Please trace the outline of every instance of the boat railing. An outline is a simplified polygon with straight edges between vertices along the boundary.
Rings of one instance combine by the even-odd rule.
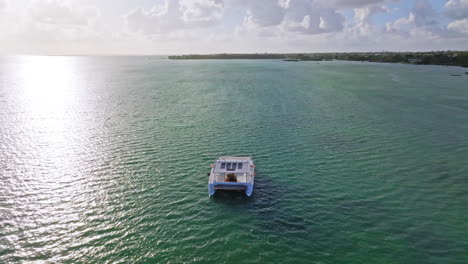
[[[220,182],[225,182],[226,173],[211,173],[210,176],[209,181],[213,183]],[[242,177],[246,180],[239,180],[239,182],[252,183],[253,181],[253,174],[251,173],[243,173],[243,175],[239,175],[239,177]]]
[[[246,173],[246,177],[245,175],[246,179],[247,184],[248,183],[252,183],[253,181],[253,175],[249,173]]]

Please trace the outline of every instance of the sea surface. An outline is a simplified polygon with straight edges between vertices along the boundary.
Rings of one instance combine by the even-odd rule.
[[[0,58],[0,263],[461,263],[468,264],[468,77],[466,68],[349,62],[285,62],[278,60],[235,60],[173,61],[156,57],[56,57],[24,56]],[[239,193],[220,193],[208,197],[207,186],[209,165],[220,155],[252,155],[257,166],[254,194],[249,198]]]

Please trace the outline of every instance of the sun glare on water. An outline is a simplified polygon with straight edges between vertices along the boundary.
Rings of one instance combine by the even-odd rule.
[[[20,58],[16,64],[15,70],[17,93],[17,106],[21,124],[15,136],[23,152],[31,157],[23,161],[27,163],[26,167],[32,170],[36,183],[53,188],[54,184],[70,180],[74,177],[80,175],[80,146],[87,143],[89,139],[85,129],[83,116],[78,114],[87,108],[81,104],[84,92],[82,84],[81,59],[72,57],[26,56]]]
[[[86,95],[86,76],[83,58],[72,57],[23,56],[8,60],[10,78],[5,81],[8,88],[7,93],[11,124],[4,129],[4,137],[9,143],[5,152],[7,156],[3,178],[9,181],[7,192],[11,198],[9,203],[13,209],[8,216],[13,223],[5,231],[14,234],[22,234],[6,237],[7,243],[13,248],[18,248],[15,255],[25,258],[42,254],[41,249],[27,246],[31,243],[43,243],[56,250],[67,250],[63,245],[70,245],[80,240],[73,234],[69,232],[70,228],[86,224],[81,213],[90,204],[103,198],[87,188],[92,182],[88,168],[94,168],[94,157],[101,153],[95,147],[91,131],[100,131],[92,126],[100,126],[99,122],[89,122],[90,115],[94,113],[90,108],[89,99]],[[62,261],[50,261],[58,264]]]
[[[47,182],[58,182],[70,180],[70,175],[79,175],[79,160],[77,155],[78,147],[87,140],[86,133],[83,133],[83,118],[75,113],[80,112],[80,100],[83,94],[81,83],[82,78],[80,71],[80,60],[72,57],[26,56],[20,58],[16,66],[16,87],[18,87],[18,96],[17,105],[21,118],[21,128],[16,135],[24,152],[32,157],[24,161],[30,163],[27,167],[36,169],[35,177],[37,181],[41,179]]]
[[[66,110],[72,101],[74,96],[77,91],[75,71],[77,67],[77,62],[73,58],[59,57],[32,56],[23,58],[19,70],[20,78],[25,98],[27,98],[28,108],[37,113],[58,113]]]

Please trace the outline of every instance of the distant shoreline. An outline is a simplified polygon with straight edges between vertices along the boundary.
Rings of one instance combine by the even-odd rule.
[[[244,54],[225,53],[221,54],[198,54],[180,55],[168,56],[169,59],[176,60],[192,60],[215,59],[276,59],[302,61],[329,61],[333,60],[354,61],[382,62],[391,63],[405,63],[427,65],[436,65],[457,66],[468,67],[468,51],[434,51],[432,52],[361,52],[339,53],[266,53]]]

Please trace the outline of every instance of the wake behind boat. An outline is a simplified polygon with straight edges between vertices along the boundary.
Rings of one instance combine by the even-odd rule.
[[[251,196],[254,186],[255,166],[251,157],[219,157],[214,164],[211,165],[211,171],[209,174],[208,191],[210,196],[214,194],[217,190],[221,190],[244,191],[247,196]]]

